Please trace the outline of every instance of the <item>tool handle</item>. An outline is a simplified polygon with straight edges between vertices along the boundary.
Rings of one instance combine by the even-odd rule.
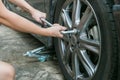
[[[49,22],[43,18],[39,18],[49,26],[52,27],[53,25]]]
[[[61,31],[62,34],[66,34],[66,31]]]

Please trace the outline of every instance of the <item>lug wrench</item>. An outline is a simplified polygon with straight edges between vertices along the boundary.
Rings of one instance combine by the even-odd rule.
[[[75,29],[72,30],[66,31],[61,31],[62,34],[65,34],[76,33],[79,31]],[[48,25],[48,26],[52,27],[54,25],[52,24],[43,18],[40,19]]]

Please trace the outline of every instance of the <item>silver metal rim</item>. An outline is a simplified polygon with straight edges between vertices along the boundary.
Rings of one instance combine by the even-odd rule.
[[[72,30],[74,29],[79,30],[78,33],[74,34],[65,34],[63,39],[61,39],[59,43],[61,49],[60,58],[61,56],[65,69],[66,67],[67,73],[73,78],[71,79],[78,80],[83,80],[81,79],[87,80],[85,79],[90,80],[95,74],[99,65],[100,58],[101,54],[101,41],[100,28],[96,14],[94,10],[90,4],[87,0],[75,0],[71,1],[67,0],[64,5],[62,9],[61,14],[59,18],[59,23],[62,25],[66,26],[69,29],[67,30]]]

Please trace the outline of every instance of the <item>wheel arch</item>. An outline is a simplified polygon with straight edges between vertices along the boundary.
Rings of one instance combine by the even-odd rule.
[[[63,5],[66,0],[57,0],[56,5],[54,12],[54,21],[53,19],[54,23],[58,23],[56,22],[58,21],[56,17],[58,17],[56,14],[56,13],[59,14],[60,10],[59,8]],[[58,6],[58,4],[59,4],[59,5]]]

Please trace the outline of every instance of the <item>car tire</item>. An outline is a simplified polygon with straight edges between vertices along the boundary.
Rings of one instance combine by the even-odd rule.
[[[64,75],[67,80],[117,80],[117,76],[118,72],[117,70],[118,62],[118,42],[116,29],[112,13],[111,4],[106,0],[58,0],[58,1],[55,13],[55,22],[57,22],[62,25],[67,27],[68,30],[74,30],[72,29],[78,30],[76,33],[64,34],[64,37],[61,39],[55,38],[54,41],[56,52],[61,69]],[[87,18],[84,16],[87,16],[87,9],[91,11],[92,17],[90,21],[88,17]],[[95,33],[90,31],[93,30],[95,25]],[[81,12],[79,12],[76,10],[80,7],[82,9],[78,10]],[[98,46],[99,48],[96,47],[96,44],[100,44]],[[86,22],[87,25],[82,25]],[[86,26],[85,28],[82,26]],[[97,33],[97,37],[95,37],[96,35]],[[77,15],[78,17],[75,16]],[[97,53],[99,54],[94,54]],[[62,17],[61,15],[62,13]],[[92,50],[91,48],[92,46]]]
[[[117,7],[120,7],[116,2],[115,5],[113,7],[113,11],[115,19],[117,30],[118,34],[120,34],[120,8]],[[119,52],[118,53],[118,80],[120,80],[120,75],[119,77],[120,73],[120,45],[118,45]],[[118,35],[118,44],[120,44],[120,35]]]

